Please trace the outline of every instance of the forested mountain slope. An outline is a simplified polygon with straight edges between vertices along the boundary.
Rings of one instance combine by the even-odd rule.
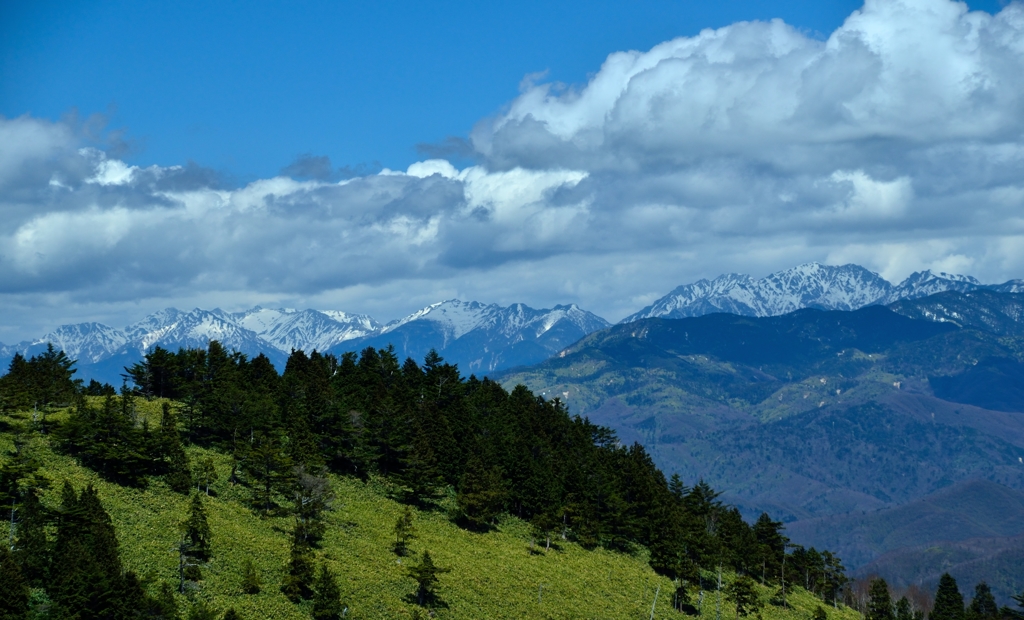
[[[1024,491],[1024,384],[1021,380],[1020,294],[977,292],[950,293],[899,304],[891,310],[878,305],[851,312],[804,310],[777,317],[756,318],[722,314],[672,320],[644,319],[592,334],[545,363],[499,376],[504,385],[524,384],[536,392],[564,400],[571,412],[611,427],[627,441],[641,441],[661,467],[689,479],[704,478],[751,516],[765,509],[789,522],[896,507],[964,480],[981,479]],[[797,542],[821,545],[824,541],[808,534]],[[857,553],[852,567],[875,557]],[[960,322],[936,320],[955,312]]]
[[[853,617],[843,605],[845,577],[840,558],[825,550],[787,548],[781,523],[763,514],[750,526],[705,483],[664,478],[641,445],[623,446],[611,431],[567,414],[559,402],[540,399],[521,386],[509,393],[491,380],[466,379],[433,352],[420,365],[410,359],[401,364],[390,350],[366,349],[359,357],[293,353],[281,375],[263,355],[251,360],[211,342],[208,350],[154,351],[129,371],[134,384],[116,395],[110,386],[75,384],[72,360],[52,349],[26,360],[17,356],[0,382],[0,502],[12,512],[5,529],[14,550],[0,553],[5,589],[2,602],[51,617],[170,618],[189,607],[189,618],[210,617],[207,606],[234,610],[224,617],[420,617],[428,611],[441,617],[635,617],[649,612],[665,618],[722,610],[725,618],[760,612],[772,619],[804,618],[813,612],[837,619]],[[804,588],[784,587],[785,569],[809,575]]]

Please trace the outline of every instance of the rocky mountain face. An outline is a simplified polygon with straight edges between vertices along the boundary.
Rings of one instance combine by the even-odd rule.
[[[945,291],[962,292],[987,289],[1003,292],[1024,292],[1024,281],[1015,280],[999,285],[984,285],[973,277],[946,273],[917,272],[895,286],[877,274],[857,265],[832,266],[809,263],[756,279],[746,275],[730,274],[678,287],[651,305],[620,321],[626,323],[648,318],[685,318],[720,312],[748,316],[776,316],[804,308],[831,310],[853,310],[871,305],[883,305],[906,299],[916,299]]]

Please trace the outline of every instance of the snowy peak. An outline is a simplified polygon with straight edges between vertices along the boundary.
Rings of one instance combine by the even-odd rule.
[[[437,324],[438,328],[444,332],[447,339],[455,340],[486,323],[497,312],[502,309],[495,304],[486,305],[478,302],[465,302],[455,299],[434,303],[404,318],[391,322],[382,329],[381,333],[391,332],[414,321],[429,321]]]
[[[904,299],[915,299],[946,291],[966,292],[982,287],[982,283],[973,277],[964,275],[943,273],[934,274],[929,270],[917,272],[912,274],[896,287],[892,291],[887,301],[891,303]]]
[[[128,339],[123,331],[95,322],[62,326],[38,340],[33,342],[28,351],[31,354],[35,354],[37,349],[41,352],[51,342],[55,347],[64,351],[71,359],[75,359],[82,363],[95,363],[109,356],[110,352],[116,350],[126,343]]]
[[[887,296],[893,286],[876,274],[856,265],[830,266],[817,263],[808,263],[757,279],[741,274],[726,274],[711,281],[705,280],[678,287],[666,296],[639,312],[624,319],[623,323],[651,317],[680,318],[722,312],[751,316],[773,316],[808,307],[839,310],[849,310],[874,303]]]
[[[323,351],[341,342],[373,333],[379,329],[379,324],[370,317],[363,315],[348,314],[340,311],[323,312],[309,309],[300,311],[292,309],[265,309],[258,306],[253,309],[230,315],[237,324],[253,332],[282,352],[286,353],[294,349]]]
[[[237,324],[230,315],[218,309],[208,311],[197,308],[185,313],[173,308],[169,308],[149,316],[125,330],[131,339],[122,350],[142,354],[158,345],[167,348],[205,348],[211,340],[219,340],[226,348],[235,350],[248,354],[255,354],[261,351],[265,346],[257,334]]]
[[[809,263],[756,279],[742,274],[727,274],[710,281],[703,279],[691,284],[680,286],[650,306],[624,319],[622,324],[651,317],[680,318],[722,312],[751,316],[772,316],[784,314],[803,308],[817,308],[827,310],[852,310],[874,304],[889,304],[904,299],[914,299],[950,290],[964,292],[980,288],[989,288],[1002,292],[1024,291],[1024,281],[1013,280],[1001,285],[984,285],[971,276],[926,271],[914,273],[896,287],[877,274],[857,265],[828,266],[817,263]]]

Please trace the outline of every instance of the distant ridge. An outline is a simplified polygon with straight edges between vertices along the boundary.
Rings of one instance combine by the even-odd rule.
[[[776,316],[805,308],[816,308],[826,310],[853,310],[872,305],[884,305],[907,299],[915,299],[946,291],[964,292],[981,289],[990,289],[999,292],[1024,292],[1024,280],[1014,280],[998,285],[986,285],[971,276],[924,271],[914,273],[895,286],[877,274],[857,265],[830,266],[812,262],[768,275],[760,279],[740,274],[726,274],[709,281],[705,279],[678,287],[649,306],[623,319],[621,324],[648,318],[685,318],[720,312],[748,316]]]
[[[266,309],[259,306],[232,314],[219,309],[182,311],[174,308],[164,309],[120,330],[96,322],[61,326],[43,337],[11,346],[0,345],[0,363],[5,367],[14,354],[35,355],[52,343],[78,362],[79,376],[119,384],[124,367],[138,361],[156,345],[173,351],[179,348],[205,348],[211,339],[220,341],[224,346],[252,357],[263,353],[281,368],[292,350],[340,353],[393,345],[399,358],[412,357],[419,362],[432,347],[467,372],[483,372],[540,362],[586,335],[610,325],[607,321],[574,305],[560,305],[550,309],[534,309],[521,303],[508,306],[449,300],[430,305],[408,316],[384,325],[368,316],[335,310]]]

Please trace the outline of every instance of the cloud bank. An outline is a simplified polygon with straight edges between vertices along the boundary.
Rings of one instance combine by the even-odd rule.
[[[279,302],[368,312],[386,320],[447,296],[542,305],[574,301],[615,321],[682,282],[734,270],[759,275],[805,261],[858,262],[893,280],[923,267],[966,272],[991,281],[1024,276],[1024,55],[1024,4],[1012,3],[994,17],[946,0],[870,0],[825,41],[811,38],[780,21],[741,23],[666,42],[648,51],[613,52],[586,85],[528,83],[502,113],[479,122],[470,135],[476,164],[460,171],[443,158],[339,181],[327,158],[304,154],[277,176],[234,189],[218,188],[215,175],[195,165],[137,168],[91,146],[69,124],[28,117],[0,120],[0,293],[9,332],[37,329],[32,321],[137,318],[142,311],[187,300],[227,306]]]

